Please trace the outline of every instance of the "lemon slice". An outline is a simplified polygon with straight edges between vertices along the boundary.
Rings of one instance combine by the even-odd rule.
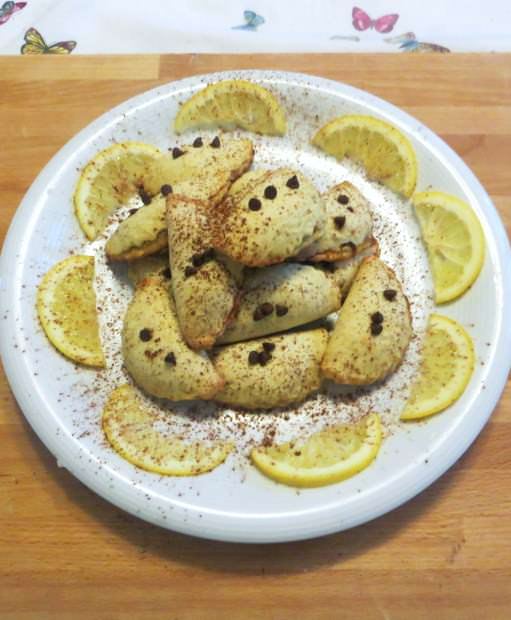
[[[472,340],[463,328],[455,321],[445,316],[431,314],[422,352],[422,359],[418,379],[412,387],[410,398],[401,416],[401,420],[413,420],[423,418],[439,412],[445,409],[458,399],[465,390],[474,369],[475,357]]]
[[[429,191],[415,194],[412,199],[415,207],[415,212],[420,224],[422,236],[427,249],[435,287],[436,303],[444,303],[460,296],[469,288],[476,279],[483,265],[485,249],[484,236],[480,222],[469,205],[454,196],[437,191]]]
[[[408,138],[390,124],[380,119],[365,115],[346,115],[334,119],[319,129],[312,139],[312,143],[317,147],[340,160],[347,157],[355,161],[364,167],[369,178],[379,181],[394,191],[408,197],[413,193],[417,178],[417,162],[415,152]]]
[[[45,274],[38,288],[36,305],[40,322],[49,340],[60,352],[73,361],[91,366],[104,367],[105,363],[101,347],[97,317],[95,292],[93,287],[94,271],[94,258],[89,256],[80,256],[76,255],[66,259],[58,263]]]
[[[147,175],[152,163],[161,153],[157,148],[151,145],[137,142],[126,142],[116,144],[100,152],[86,165],[81,174],[75,190],[73,201],[77,218],[82,229],[89,239],[95,239],[106,226],[108,218],[115,209],[126,202],[143,184],[143,178]]]
[[[273,94],[265,88],[257,84],[244,80],[225,80],[210,85],[198,92],[185,102],[176,116],[174,123],[174,131],[179,134],[186,130],[213,127],[220,127],[228,130],[237,127],[253,132],[261,134],[283,136],[286,131],[286,118],[285,113],[279,102]]]
[[[145,470],[163,475],[188,476],[204,473],[213,469],[224,461],[232,449],[232,444],[225,442],[208,443],[196,442],[185,442],[182,438],[163,434],[154,429],[154,424],[158,418],[147,409],[133,387],[126,384],[114,390],[109,397],[102,414],[102,426],[108,440],[117,453],[133,464]]]
[[[301,487],[314,487],[328,485],[350,477],[366,468],[376,456],[381,444],[382,434],[379,416],[373,412],[356,424],[333,427],[315,434],[303,442],[295,441],[276,446],[254,448],[251,453],[251,459],[259,470],[274,480],[287,485]]]

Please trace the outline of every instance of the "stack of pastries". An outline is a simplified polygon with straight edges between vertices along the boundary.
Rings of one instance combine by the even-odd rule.
[[[378,258],[370,205],[354,185],[344,181],[321,194],[301,172],[289,169],[251,169],[254,152],[251,140],[217,137],[208,142],[197,137],[191,145],[176,148],[159,159],[144,184],[147,203],[122,222],[106,244],[108,259],[129,262],[129,273],[136,289],[123,322],[123,347],[124,365],[138,386],[151,395],[172,400],[210,399],[236,407],[267,409],[301,401],[318,389],[325,377],[341,384],[367,385],[383,379],[399,366],[412,335],[409,304],[395,273]],[[339,314],[333,330],[311,326],[334,312]]]

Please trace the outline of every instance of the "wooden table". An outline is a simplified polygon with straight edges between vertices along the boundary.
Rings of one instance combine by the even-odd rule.
[[[159,529],[122,512],[98,497],[59,467],[28,426],[2,376],[0,380],[0,619],[5,620],[214,619],[282,619],[289,618],[332,619],[509,619],[511,615],[511,392],[510,385],[484,431],[466,455],[433,486],[405,506],[365,526],[317,540],[290,544],[248,546],[202,541]],[[0,243],[3,239],[19,201],[43,165],[73,135],[100,114],[129,97],[161,83],[198,73],[235,68],[270,68],[301,71],[343,81],[375,93],[410,112],[440,134],[467,162],[492,196],[510,231],[511,219],[511,55],[398,55],[166,56],[0,58]]]

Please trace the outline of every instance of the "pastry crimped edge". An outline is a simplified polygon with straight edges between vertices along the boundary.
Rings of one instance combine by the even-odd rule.
[[[367,250],[372,249],[379,253],[379,248],[377,240],[372,235],[359,245],[355,246],[350,244],[346,244],[339,250],[330,250],[325,252],[319,253],[301,260],[304,262],[318,263],[316,262],[334,262],[348,260]]]

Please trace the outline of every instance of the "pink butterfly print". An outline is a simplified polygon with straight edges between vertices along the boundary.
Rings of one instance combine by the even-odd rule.
[[[370,28],[374,28],[379,33],[386,33],[391,32],[394,26],[399,18],[399,14],[391,14],[382,16],[375,20],[371,19],[367,13],[358,7],[353,7],[352,12],[352,21],[354,28],[360,31],[364,31]]]
[[[20,2],[6,1],[0,8],[0,25],[6,23],[14,13],[22,9],[26,6],[27,2]]]

